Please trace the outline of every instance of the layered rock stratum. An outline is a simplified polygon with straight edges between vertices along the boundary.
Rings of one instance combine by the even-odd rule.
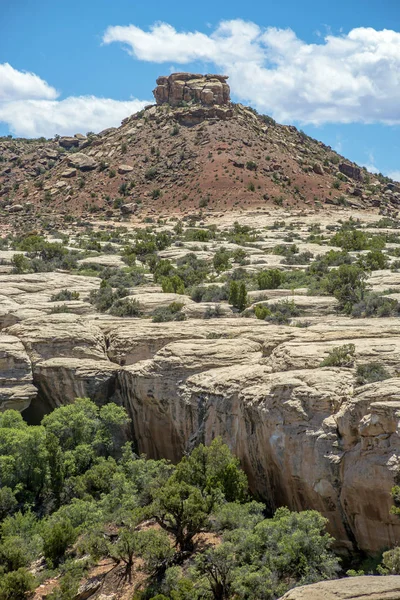
[[[310,295],[305,288],[249,291],[249,305],[242,317],[226,302],[195,302],[188,296],[162,292],[149,273],[145,282],[131,289],[129,298],[137,300],[142,310],[141,318],[119,317],[97,312],[89,300],[89,294],[100,287],[100,278],[84,274],[57,272],[12,274],[12,250],[3,251],[3,272],[0,276],[0,407],[20,409],[30,422],[38,423],[45,413],[80,396],[88,396],[100,404],[113,400],[125,406],[131,418],[131,436],[138,452],[175,461],[201,441],[207,443],[220,434],[238,456],[249,478],[251,490],[265,501],[271,514],[281,504],[296,510],[315,508],[329,519],[329,528],[342,551],[362,550],[371,553],[394,545],[400,536],[400,521],[391,512],[391,487],[399,481],[400,465],[400,387],[398,375],[400,326],[397,317],[353,319],[336,313],[337,302],[330,296]],[[173,263],[194,254],[209,262],[221,247],[243,251],[249,259],[243,268],[251,274],[271,266],[271,247],[289,245],[283,229],[296,226],[298,250],[307,248],[314,260],[331,246],[305,242],[320,215],[273,213],[269,216],[248,213],[241,221],[256,227],[258,237],[249,245],[214,240],[200,245],[185,240],[158,252],[159,259],[168,256]],[[283,325],[254,319],[254,305],[270,306],[277,302],[294,302],[303,316]],[[400,292],[400,279],[397,270],[374,270],[367,281],[371,289],[396,297]],[[97,267],[121,270],[124,242],[110,253],[92,252],[92,256],[78,261],[82,270]],[[354,343],[354,364],[342,367],[320,367],[321,362],[335,347]],[[358,364],[384,364],[387,374],[385,380],[362,385],[355,378]],[[186,321],[157,323],[148,318],[157,307],[167,307],[178,300]],[[325,213],[322,226],[328,234],[339,213]],[[53,297],[66,289],[80,298],[55,302]],[[284,272],[294,268],[278,259],[273,264]],[[228,220],[220,217],[220,227],[230,229],[235,214]],[[82,240],[81,234],[70,231],[70,245]],[[366,227],[378,217],[364,214]]]

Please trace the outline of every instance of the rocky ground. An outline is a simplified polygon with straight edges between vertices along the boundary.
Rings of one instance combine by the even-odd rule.
[[[326,214],[321,224],[315,214],[247,216],[241,223],[255,223],[239,235],[232,226],[233,214],[216,229],[210,219],[197,228],[172,219],[153,226],[151,236],[161,232],[171,236],[169,245],[153,254],[178,270],[187,257],[197,257],[195,273],[207,266],[201,288],[224,289],[232,278],[247,282],[247,305],[241,313],[225,298],[215,300],[199,299],[194,286],[185,288],[184,293],[165,292],[149,266],[148,257],[136,257],[134,267],[127,248],[133,247],[144,231],[131,225],[122,230],[94,226],[83,233],[72,228],[58,245],[75,254],[75,267],[47,272],[29,272],[35,264],[32,252],[26,252],[26,272],[19,272],[13,255],[25,253],[14,249],[22,242],[12,238],[3,240],[0,300],[0,396],[3,408],[20,409],[29,421],[38,422],[44,413],[79,396],[88,396],[99,403],[114,400],[126,406],[132,419],[132,436],[139,452],[176,461],[195,444],[221,434],[239,457],[249,477],[251,489],[265,500],[271,510],[283,504],[297,510],[315,508],[329,518],[331,531],[342,551],[358,549],[371,552],[394,545],[400,534],[399,518],[391,514],[391,488],[399,479],[399,424],[400,404],[398,369],[400,354],[398,313],[358,318],[340,313],[336,297],[309,288],[303,275],[333,248],[332,237],[349,217],[349,212]],[[390,239],[382,250],[387,267],[368,271],[368,288],[396,305],[400,290],[396,240],[398,223],[364,213],[356,228],[372,239]],[[136,301],[137,316],[116,316],[111,308],[98,310],[92,296],[107,275],[140,273],[140,281],[127,287],[125,298]],[[258,289],[257,274],[275,268],[287,277],[277,289]],[[322,361],[336,348],[354,344],[353,353],[344,363],[321,367]],[[256,318],[256,306],[275,310],[292,306],[288,319]],[[214,262],[223,247],[230,254],[223,270],[216,270]],[[296,265],[283,254],[276,254],[296,244]],[[377,364],[384,369],[382,377],[371,381],[368,374]],[[349,252],[355,262],[368,254],[366,250]],[[172,303],[178,303],[179,322],[168,311]],[[208,241],[193,241],[193,236],[208,237],[199,231],[212,233]],[[155,316],[160,308],[169,315],[160,323]],[[367,365],[366,380],[360,381],[360,366]],[[102,237],[113,238],[114,242],[98,242]]]

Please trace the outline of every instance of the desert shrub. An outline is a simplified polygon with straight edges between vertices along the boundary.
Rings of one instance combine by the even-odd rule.
[[[257,318],[261,320],[266,320],[267,317],[271,316],[271,311],[269,307],[264,305],[256,305],[254,309],[254,313],[256,317]]]
[[[91,291],[89,298],[89,302],[93,304],[99,312],[105,312],[110,309],[113,304],[118,300],[128,295],[129,293],[128,289],[121,287],[114,290],[108,282],[104,280],[100,286],[99,290],[95,291]]]
[[[228,293],[226,285],[222,286],[215,285],[205,286],[194,286],[191,291],[191,299],[197,302],[219,302],[228,300]]]
[[[170,293],[185,294],[185,288],[184,283],[181,278],[177,275],[171,275],[173,276],[163,277],[161,279],[162,292],[166,293]]]
[[[181,312],[185,304],[178,302],[173,302],[167,307],[160,307],[154,310],[152,314],[152,318],[153,322],[181,321],[186,320],[186,315]]]
[[[399,575],[400,573],[400,547],[396,547],[392,549],[383,553],[382,558],[382,564],[384,568],[384,574]]]
[[[279,324],[289,324],[293,317],[297,317],[301,315],[301,311],[296,305],[293,300],[286,299],[273,304],[269,305],[270,315],[266,315],[266,320]]]
[[[214,255],[213,260],[213,265],[215,270],[219,273],[229,268],[230,264],[229,262],[231,257],[231,253],[224,248],[219,248]]]
[[[257,275],[257,282],[259,290],[275,289],[279,288],[279,286],[283,283],[284,279],[284,274],[280,270],[276,269],[270,269],[268,270],[259,272]]]
[[[157,176],[158,172],[156,167],[153,166],[146,170],[145,174],[145,178],[148,180],[152,180],[153,179]]]
[[[369,363],[361,364],[357,366],[356,376],[358,385],[363,385],[374,382],[378,381],[382,381],[391,377],[389,373],[386,369],[381,363],[376,363],[373,362]]]
[[[354,344],[350,343],[338,347],[334,347],[328,354],[326,358],[322,360],[319,366],[322,367],[351,367],[354,362],[354,358],[355,348]]]
[[[50,311],[50,314],[71,313],[71,310],[68,305],[64,304],[59,304],[54,306],[53,306]]]
[[[387,268],[388,264],[388,259],[386,255],[380,250],[373,250],[369,252],[365,256],[361,256],[358,261],[361,267],[367,270],[378,270]]]
[[[398,315],[400,311],[399,303],[393,298],[382,296],[376,293],[369,293],[361,300],[353,305],[351,311],[352,316],[357,318],[366,317],[388,317]]]
[[[188,241],[193,241],[206,242],[211,240],[215,238],[215,232],[211,229],[198,229],[188,228],[185,232],[185,239]]]
[[[366,288],[366,284],[367,274],[364,269],[356,265],[342,264],[339,268],[330,271],[323,282],[323,286],[326,291],[334,296],[339,301],[341,309],[347,312],[351,312],[353,304],[363,300]]]
[[[281,261],[285,264],[293,265],[296,264],[305,264],[309,263],[312,259],[313,258],[313,254],[311,252],[305,251],[306,252],[289,254],[283,259],[285,260]]]
[[[223,316],[223,313],[219,304],[213,304],[215,305],[207,306],[204,316],[205,319],[216,318]]]
[[[75,291],[71,291],[67,289],[65,289],[51,296],[50,300],[51,302],[62,301],[67,301],[78,300],[79,298],[79,293]]]
[[[174,273],[179,276],[184,283],[185,288],[189,288],[195,285],[200,284],[206,280],[211,270],[211,266],[209,262],[198,258],[193,252],[177,260],[177,267]]]
[[[128,297],[122,297],[124,298],[119,298],[114,301],[109,309],[109,313],[114,316],[123,317],[139,317],[142,313],[140,303],[135,299]]]
[[[13,273],[22,274],[28,272],[29,272],[31,263],[30,262],[23,254],[16,254],[12,257],[11,262],[13,266]]]

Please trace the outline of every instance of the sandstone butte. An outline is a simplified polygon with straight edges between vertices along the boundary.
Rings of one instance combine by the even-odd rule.
[[[294,510],[316,509],[326,516],[338,548],[343,553],[361,550],[369,554],[395,545],[400,538],[400,519],[391,513],[391,489],[398,480],[400,467],[400,388],[397,368],[400,360],[400,325],[396,317],[355,319],[338,314],[333,296],[309,295],[306,288],[249,291],[247,318],[240,317],[225,300],[219,303],[218,318],[208,318],[216,302],[195,302],[190,296],[163,292],[147,272],[146,282],[130,289],[130,297],[140,302],[142,318],[119,317],[97,312],[89,300],[90,292],[99,288],[100,278],[61,271],[23,274],[12,273],[12,248],[0,251],[0,407],[20,409],[31,423],[39,422],[44,413],[84,395],[98,402],[117,401],[126,407],[132,420],[132,436],[139,451],[156,458],[178,459],[198,442],[208,443],[220,434],[238,456],[249,478],[251,490],[265,501],[270,512],[283,504]],[[236,220],[257,232],[252,244],[219,240],[198,243],[184,240],[156,253],[175,264],[191,253],[210,264],[219,248],[245,252],[245,270],[255,276],[261,269],[293,270],[272,249],[288,243],[288,232],[295,232],[299,252],[309,253],[311,262],[333,248],[328,242],[339,219],[359,218],[369,232],[381,213],[396,219],[400,190],[396,182],[383,181],[341,157],[322,144],[304,137],[294,128],[279,126],[230,101],[226,76],[175,74],[159,78],[154,93],[157,104],[124,120],[121,126],[92,136],[78,136],[23,146],[23,142],[0,142],[6,161],[1,176],[2,214],[10,229],[46,231],[41,224],[44,215],[53,227],[62,223],[73,247],[82,253],[74,217],[84,217],[92,228],[116,231],[121,224],[133,236],[152,214],[166,220],[153,228],[169,232],[181,217],[184,231],[191,228],[189,215],[199,211],[198,198],[215,191],[215,204],[210,198],[196,221],[202,226],[215,225],[226,233]],[[399,577],[357,579],[357,583],[327,582],[289,592],[287,600],[307,598],[400,598]],[[270,305],[283,300],[294,301],[307,323],[302,328],[254,319],[254,305]],[[400,274],[389,265],[368,275],[371,290],[400,298]],[[78,263],[121,269],[124,242],[115,242],[116,251],[83,255]],[[320,367],[321,359],[341,344],[355,344],[355,364],[344,367]],[[389,375],[386,380],[360,385],[356,381],[356,366],[372,362],[383,363]],[[182,303],[186,321],[157,323],[147,318],[156,308],[176,301]],[[69,312],[55,313],[51,296],[66,289],[79,294],[79,299],[64,302]],[[127,190],[134,175],[135,183],[119,208],[111,207],[105,197],[124,183]],[[18,189],[12,200],[3,192],[23,175],[27,198]],[[49,170],[41,190],[33,164],[39,159]],[[326,241],[309,239],[311,227],[320,227]],[[175,209],[170,197],[189,196]],[[196,178],[197,204],[192,203],[191,186]],[[83,209],[92,190],[94,210]],[[287,185],[289,178],[302,184],[298,191]],[[143,148],[154,147],[143,163]],[[270,201],[285,191],[283,203]],[[15,164],[11,151],[19,153],[20,160]],[[245,186],[256,181],[254,193]],[[220,183],[227,168],[233,172]],[[352,589],[361,585],[359,597]],[[339,192],[332,182],[340,180]],[[388,585],[380,595],[383,580]]]

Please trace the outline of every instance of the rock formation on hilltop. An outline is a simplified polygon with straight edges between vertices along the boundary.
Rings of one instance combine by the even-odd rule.
[[[157,79],[157,86],[153,92],[157,105],[168,104],[174,107],[182,106],[184,103],[191,104],[195,103],[207,106],[220,105],[225,105],[229,103],[230,99],[230,89],[226,81],[229,77],[221,75],[206,75],[186,73],[174,73],[167,77],[162,76]]]

